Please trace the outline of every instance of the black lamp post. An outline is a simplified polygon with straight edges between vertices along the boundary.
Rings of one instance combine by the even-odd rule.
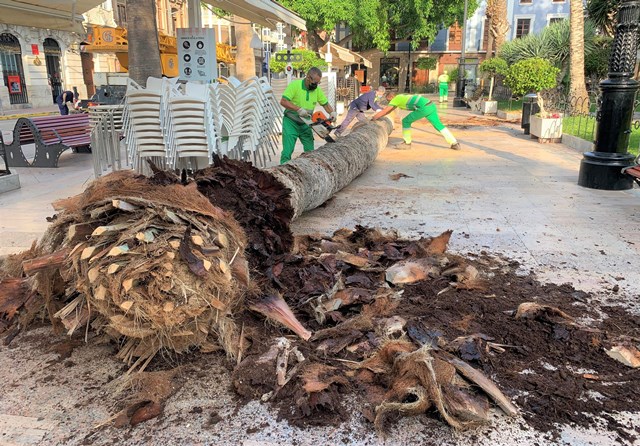
[[[595,151],[584,153],[579,174],[578,184],[587,188],[610,190],[627,190],[633,187],[632,177],[621,173],[621,169],[633,164],[633,156],[627,152],[630,135],[636,94],[640,84],[632,78],[638,51],[638,33],[640,29],[640,0],[622,0],[618,15],[618,22],[609,63],[608,79],[601,82],[599,86],[602,93],[602,100],[597,113],[597,122]]]
[[[409,45],[408,52],[408,57],[407,72],[405,86],[405,91],[406,93],[410,93],[411,81],[411,71],[412,73],[411,66],[411,38],[409,38],[408,41]]]
[[[465,93],[466,71],[465,67],[466,27],[468,8],[468,0],[465,0],[464,7],[464,11],[462,27],[461,56],[459,59],[458,74],[458,78],[456,82],[456,95],[453,102],[453,107],[466,107],[466,104],[463,99]]]

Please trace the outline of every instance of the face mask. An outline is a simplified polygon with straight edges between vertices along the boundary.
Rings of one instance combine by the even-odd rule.
[[[318,86],[318,83],[312,82],[310,82],[308,87],[310,91],[311,91],[315,90]]]

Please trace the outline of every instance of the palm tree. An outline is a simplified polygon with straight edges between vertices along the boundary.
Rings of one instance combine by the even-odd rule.
[[[486,58],[491,58],[493,55],[494,44],[493,25],[493,18],[495,15],[495,4],[496,0],[487,0],[485,12],[486,18],[486,26],[489,32],[487,34]]]
[[[587,0],[587,14],[589,18],[598,28],[602,32],[606,35],[612,37],[615,31],[615,27],[617,23],[617,12],[620,4],[620,0]]]
[[[576,99],[572,112],[585,113],[589,111],[588,95],[585,82],[584,59],[584,13],[582,0],[570,0],[570,52],[569,56],[570,60],[569,72],[570,76],[570,96]],[[577,100],[577,98],[582,98],[582,100]]]
[[[127,31],[129,64],[128,69],[129,73],[129,77],[139,84],[145,87],[147,78],[151,76],[156,77],[162,77],[162,70],[158,38],[158,33],[156,21],[156,9],[154,0],[127,0]]]
[[[506,40],[507,34],[510,28],[507,13],[507,0],[493,0],[492,3],[491,32],[495,41],[496,55]]]
[[[254,51],[251,47],[251,42],[253,35],[253,30],[250,22],[238,17],[239,21],[235,23],[235,32],[237,52],[236,55],[236,76],[239,80],[243,81],[255,76],[256,72]]]

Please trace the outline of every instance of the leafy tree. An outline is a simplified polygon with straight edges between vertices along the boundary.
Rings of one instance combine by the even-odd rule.
[[[456,67],[449,71],[449,77],[451,81],[457,81],[458,79],[459,73],[459,69],[460,68]]]
[[[310,50],[296,49],[290,51],[293,54],[302,54],[303,59],[302,62],[293,62],[292,67],[296,70],[306,72],[312,67],[316,67],[323,69],[327,67],[327,63],[323,59],[319,58],[315,52]],[[286,54],[286,51],[279,51],[273,55],[270,61],[270,66],[271,70],[277,73],[284,72],[286,67],[287,63],[278,61],[275,58],[276,54]]]
[[[401,40],[411,39],[412,45],[416,49],[422,39],[433,39],[442,25],[449,27],[457,20],[462,21],[465,0],[438,1],[434,0],[394,0],[390,1],[378,0],[281,0],[280,3],[296,12],[306,20],[312,48],[316,51],[329,40],[329,34],[339,22],[347,23],[352,32],[354,46],[362,48],[376,47],[383,51],[388,51],[392,39]],[[478,4],[478,0],[469,0],[469,15],[473,14]],[[322,31],[328,32],[324,38],[319,36]]]
[[[314,51],[316,51],[328,41],[328,36],[324,38],[319,35],[321,31],[331,32],[335,28],[338,23],[346,21],[357,12],[356,2],[349,0],[281,0],[279,3],[292,10],[305,19],[309,40]]]
[[[416,66],[418,69],[425,70],[432,70],[436,68],[437,66],[437,59],[432,57],[419,57],[416,62]]]
[[[495,57],[484,60],[479,66],[480,72],[485,74],[490,77],[489,101],[492,101],[492,96],[495,77],[497,75],[505,75],[508,71],[508,65],[506,61],[498,57]]]
[[[550,61],[540,58],[532,58],[519,61],[511,66],[508,71],[505,78],[505,82],[511,89],[514,95],[518,96],[522,96],[528,93],[538,92],[555,87],[557,83],[556,77],[560,70],[552,65]]]

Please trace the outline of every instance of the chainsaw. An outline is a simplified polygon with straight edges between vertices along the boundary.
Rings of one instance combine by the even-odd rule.
[[[332,125],[331,122],[322,111],[317,111],[312,114],[311,118],[301,118],[306,124],[310,126],[313,131],[319,136],[327,142],[331,143],[336,142],[336,139],[329,134],[338,127]]]

